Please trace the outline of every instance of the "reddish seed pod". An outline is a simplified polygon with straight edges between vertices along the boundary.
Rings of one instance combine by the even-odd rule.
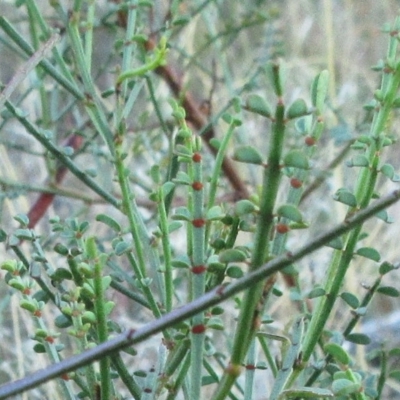
[[[276,225],[276,231],[281,234],[283,234],[287,233],[290,229],[287,224],[280,223]]]
[[[70,379],[68,375],[69,374],[63,374],[59,377],[65,381],[69,381]]]
[[[197,219],[192,220],[192,223],[194,227],[199,228],[203,227],[205,224],[205,220],[201,218]]]
[[[45,338],[45,342],[46,340],[47,342],[52,344],[53,342],[54,344],[54,338],[50,336],[48,336]]]
[[[207,267],[204,265],[196,265],[198,266],[193,266],[191,269],[192,273],[193,273],[197,275],[199,275],[203,273],[207,270]]]
[[[305,141],[305,143],[306,145],[311,147],[311,146],[315,145],[316,141],[313,137],[307,136],[304,141]]]
[[[199,153],[194,153],[192,156],[193,163],[194,162],[198,163],[201,162],[202,158],[201,154]]]
[[[204,324],[198,324],[200,325],[196,325],[191,328],[191,332],[194,334],[201,334],[205,332],[206,328]]]
[[[300,188],[302,185],[303,184],[302,181],[296,178],[291,178],[290,183],[291,186],[296,189]]]
[[[254,364],[247,364],[245,367],[245,369],[250,370],[255,370],[256,368]]]
[[[193,182],[192,185],[193,190],[198,191],[202,190],[203,188],[203,184],[201,182],[197,181],[195,182]]]
[[[37,310],[32,314],[36,317],[41,317],[42,315],[41,311],[39,310]]]

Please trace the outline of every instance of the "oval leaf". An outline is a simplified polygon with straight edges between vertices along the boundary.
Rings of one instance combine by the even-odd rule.
[[[344,188],[342,188],[337,191],[333,197],[333,199],[351,207],[356,207],[357,205],[356,196],[348,190]]]
[[[236,279],[243,277],[244,274],[242,268],[238,267],[240,266],[233,265],[235,266],[231,266],[227,269],[226,274],[228,277]]]
[[[379,273],[382,275],[384,275],[397,268],[392,264],[386,261],[382,263],[379,268]]]
[[[310,299],[324,296],[326,293],[326,291],[321,287],[317,287],[313,289],[308,293],[307,298],[309,298]]]
[[[367,157],[365,155],[361,154],[355,156],[345,164],[349,167],[367,167],[369,166],[369,162]]]
[[[254,203],[249,200],[245,199],[241,200],[239,200],[235,205],[235,215],[240,216],[252,213],[257,210],[258,210],[258,208]]]
[[[256,94],[251,94],[247,99],[247,100],[246,104],[244,108],[249,111],[255,113],[256,113],[265,117],[270,118],[272,114],[270,106],[264,98]]]
[[[302,169],[309,169],[310,167],[308,158],[304,153],[299,150],[293,150],[291,151],[285,155],[284,160],[284,165],[287,167],[292,167]]]
[[[391,286],[382,286],[377,289],[377,292],[390,297],[399,297],[400,293],[397,289]]]
[[[233,159],[237,161],[247,163],[260,165],[263,164],[263,160],[261,155],[258,151],[257,149],[252,146],[247,145],[245,146],[241,146],[235,149],[234,156],[233,154]]]
[[[329,82],[329,74],[327,70],[323,70],[317,75],[312,84],[311,89],[311,94],[312,102],[313,106],[317,108],[318,113],[321,114],[323,110],[323,106],[328,92]]]
[[[356,254],[366,258],[374,261],[379,262],[381,257],[380,256],[379,252],[375,249],[370,247],[364,247],[357,250]]]
[[[338,250],[342,250],[343,246],[343,242],[341,238],[339,236],[328,243],[327,246]]]
[[[350,361],[350,357],[348,353],[343,349],[343,347],[335,343],[329,343],[324,346],[324,352],[332,356],[336,361],[344,365],[348,365]]]
[[[293,119],[301,117],[306,115],[310,113],[306,103],[303,99],[296,99],[289,107],[286,116],[286,118],[291,119]]]
[[[346,336],[346,340],[356,344],[363,345],[367,345],[370,343],[370,339],[367,335],[359,333],[353,333]]]
[[[355,309],[359,307],[359,301],[357,297],[351,293],[347,292],[343,292],[340,296],[351,308]]]
[[[121,230],[121,227],[119,223],[113,218],[106,214],[98,214],[96,217],[96,221],[101,222],[105,224],[115,231],[118,232],[122,231]]]
[[[278,216],[282,217],[295,222],[302,222],[303,220],[301,212],[300,212],[296,206],[290,204],[286,204],[279,207],[277,211]]]
[[[385,164],[381,166],[380,172],[383,174],[388,178],[391,179],[393,178],[395,174],[394,167],[390,164]]]
[[[354,393],[358,391],[360,387],[360,384],[351,381],[346,379],[336,379],[332,384],[332,390],[336,396],[343,396]]]
[[[246,261],[246,257],[245,253],[239,250],[235,249],[228,249],[220,253],[218,258],[220,263],[240,262]]]

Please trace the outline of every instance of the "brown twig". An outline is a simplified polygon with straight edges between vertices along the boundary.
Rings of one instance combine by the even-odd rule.
[[[197,131],[201,131],[208,123],[204,113],[200,110],[202,109],[201,104],[195,101],[190,92],[183,90],[181,80],[175,70],[169,65],[157,67],[156,72],[163,78],[177,98],[181,98],[182,105],[186,112],[186,119]],[[222,169],[226,177],[237,194],[237,198],[248,198],[249,194],[248,190],[243,180],[239,174],[231,159],[227,156],[225,156],[222,165]],[[216,156],[217,150],[210,144],[210,140],[216,136],[213,128],[211,125],[201,136],[209,149]],[[150,38],[146,44],[146,48],[150,49],[154,48],[154,43]]]
[[[33,204],[28,213],[29,223],[28,227],[32,229],[44,215],[54,200],[56,194],[52,193],[41,193],[35,203]],[[82,145],[83,137],[73,134],[67,141],[65,145],[72,148],[76,150]],[[58,184],[62,182],[67,172],[67,168],[63,165],[59,165],[56,172],[55,177],[55,183]]]

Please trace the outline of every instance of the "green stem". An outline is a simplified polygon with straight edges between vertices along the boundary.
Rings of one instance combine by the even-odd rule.
[[[165,287],[165,306],[166,312],[170,312],[172,309],[172,307],[174,292],[172,270],[171,260],[172,262],[171,246],[168,225],[167,213],[165,208],[163,187],[160,187],[159,191],[158,208],[159,221],[159,225],[161,232],[161,240],[163,249],[164,261],[164,268],[163,268]]]
[[[47,149],[55,158],[69,169],[71,173],[75,175],[80,180],[86,184],[90,188],[109,203],[119,209],[120,207],[120,202],[110,194],[107,192],[84,172],[66,155],[55,146],[38,128],[25,118],[24,114],[21,110],[17,109],[8,101],[5,102],[6,107],[33,137]]]
[[[111,361],[113,366],[118,373],[119,377],[122,381],[135,400],[141,398],[142,391],[140,387],[131,374],[128,370],[120,354],[116,353],[111,357]]]
[[[273,227],[273,215],[275,203],[277,196],[281,174],[280,169],[280,162],[283,148],[285,128],[284,115],[285,106],[280,98],[276,106],[275,119],[272,130],[268,160],[268,165],[264,172],[260,211],[257,223],[257,227],[253,255],[250,266],[250,272],[256,271],[265,261],[269,253],[269,239],[271,231]],[[215,400],[223,400],[228,394],[241,369],[241,364],[258,327],[258,318],[257,307],[263,293],[264,281],[260,281],[250,290],[246,291],[242,303],[232,351],[230,366],[224,376],[213,398]]]
[[[205,231],[204,195],[202,171],[202,162],[200,156],[200,160],[193,160],[192,171],[192,193],[193,203],[192,214],[193,218],[191,231],[192,235],[192,281],[191,285],[192,291],[192,299],[196,299],[205,293]],[[204,317],[204,313],[199,313],[193,317],[192,322],[190,365],[191,376],[190,385],[190,398],[194,400],[200,399],[203,359],[203,351],[205,334]],[[200,149],[199,145],[195,145],[194,149],[197,154]],[[192,140],[196,141],[196,136]]]
[[[106,263],[108,256],[107,254],[99,254],[98,256],[94,237],[88,238],[86,246],[88,254],[90,260],[94,260],[94,280],[93,278],[95,296],[94,303],[97,322],[97,332],[99,343],[103,343],[107,341],[108,337],[107,316],[105,308],[105,298],[104,293],[105,289],[103,285],[103,269]],[[110,357],[103,357],[100,361],[100,373],[101,395],[101,400],[109,400],[111,397],[111,386],[110,363]]]

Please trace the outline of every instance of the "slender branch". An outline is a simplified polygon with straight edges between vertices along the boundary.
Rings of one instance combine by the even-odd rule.
[[[387,196],[376,201],[373,205],[358,212],[343,222],[298,250],[278,257],[233,283],[226,286],[220,286],[189,303],[151,322],[137,330],[130,329],[110,340],[80,354],[71,357],[19,380],[0,386],[0,400],[15,395],[44,383],[52,379],[119,351],[127,347],[140,342],[163,330],[189,318],[198,313],[225,300],[241,291],[246,289],[309,254],[325,245],[335,238],[344,234],[393,204],[400,199],[400,191],[394,191]]]

